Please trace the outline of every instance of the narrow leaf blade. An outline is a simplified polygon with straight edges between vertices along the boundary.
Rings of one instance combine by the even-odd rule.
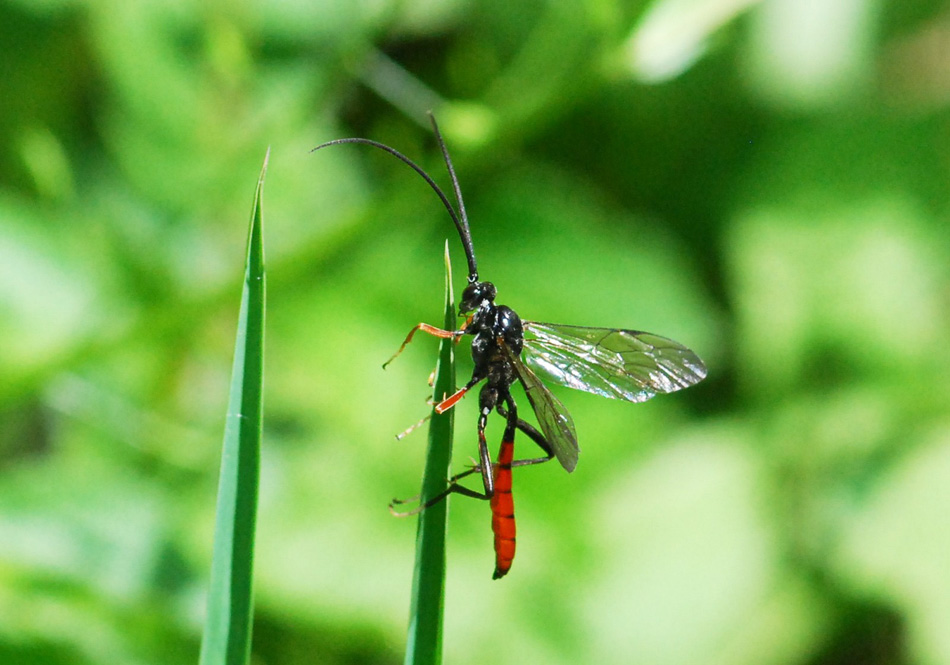
[[[416,554],[405,665],[439,665],[442,659],[442,634],[446,561],[445,548],[447,521],[448,500],[444,500],[420,512],[416,543]],[[440,415],[433,412],[430,424],[428,446],[421,498],[424,502],[444,491],[447,486],[451,459],[454,419],[454,408]],[[455,391],[454,339],[442,339],[434,386],[435,401]],[[445,289],[445,315],[443,328],[454,331],[456,322],[448,247],[446,242],[445,255],[446,274]]]
[[[263,344],[264,329],[265,287],[262,217],[262,192],[269,154],[268,150],[255,192],[248,238],[245,275],[236,340],[228,410],[226,421],[219,483],[209,597],[200,658],[200,665],[245,665],[249,660],[253,611],[252,580],[262,422]]]

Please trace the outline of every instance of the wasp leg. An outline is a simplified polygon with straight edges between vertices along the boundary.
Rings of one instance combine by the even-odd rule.
[[[546,457],[532,458],[512,461],[512,467],[528,466],[543,463],[552,460],[555,455],[553,449],[548,441],[544,437],[542,433],[525,421],[517,417],[517,409],[513,399],[509,396],[505,401],[509,405],[507,410],[500,404],[496,406],[496,410],[504,417],[509,419],[513,419],[515,427],[523,432],[530,438],[546,453]]]
[[[461,400],[470,389],[485,377],[475,374],[468,383],[453,394],[445,398],[435,406],[435,413],[441,414],[453,407]]]
[[[442,399],[439,403],[435,403],[431,400],[427,400],[427,403],[434,404],[434,412],[440,415],[456,405],[474,385],[481,381],[483,377],[477,376],[473,376],[473,378],[464,386],[451,395]],[[432,417],[431,413],[396,436],[396,440],[401,440]]]
[[[431,499],[423,503],[411,511],[403,512],[399,512],[395,510],[395,506],[414,502],[419,500],[421,495],[417,495],[406,499],[402,499],[395,498],[390,502],[389,507],[390,512],[395,516],[400,517],[405,517],[415,515],[447,498],[450,494],[457,493],[476,498],[483,499],[487,498],[480,493],[469,489],[457,484],[459,480],[481,471],[477,465],[448,479],[449,487]]]
[[[415,423],[411,425],[403,431],[395,435],[395,440],[401,440],[406,437],[423,424],[431,418],[431,414],[429,414],[424,417]]]
[[[411,329],[405,340],[393,356],[383,363],[384,370],[394,359],[400,355],[405,348],[411,341],[415,333],[419,330],[440,338],[450,338],[457,339],[464,333],[461,330],[453,331],[444,330],[425,323],[420,323]]]
[[[436,414],[441,414],[451,408],[464,397],[468,390],[481,380],[481,377],[476,375],[464,387],[447,397],[443,396],[443,400],[437,403],[434,400],[434,395],[426,400],[427,404],[433,405]],[[403,439],[431,418],[431,413],[395,436],[397,440]],[[433,378],[435,369],[429,378],[429,385],[433,386]]]
[[[402,517],[416,514],[455,493],[482,500],[490,500],[494,492],[493,467],[485,436],[485,429],[487,425],[487,418],[492,410],[486,404],[478,418],[479,464],[449,479],[447,489],[411,511],[405,512],[396,512],[393,506],[413,501],[419,497],[402,501],[395,499],[390,503],[390,510],[394,515]],[[484,488],[484,492],[479,492],[458,484],[459,480],[476,472],[481,474]],[[473,384],[481,379],[474,378],[468,383]],[[471,386],[467,386],[458,392],[463,393]]]

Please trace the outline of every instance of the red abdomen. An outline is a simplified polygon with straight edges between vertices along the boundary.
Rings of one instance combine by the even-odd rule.
[[[516,544],[515,531],[514,508],[512,494],[512,480],[511,465],[513,458],[513,440],[504,440],[501,445],[497,461],[494,467],[494,493],[490,502],[492,513],[492,528],[494,535],[494,546],[496,554],[496,568],[492,579],[499,579],[509,571],[514,557]]]

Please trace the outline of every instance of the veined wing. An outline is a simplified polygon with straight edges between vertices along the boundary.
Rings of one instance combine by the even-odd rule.
[[[524,321],[525,344],[523,351],[526,363],[555,383],[607,397],[637,402],[646,401],[658,393],[670,393],[697,383],[706,377],[706,366],[690,349],[672,340],[646,332],[628,330],[574,326]]]
[[[501,344],[513,365],[536,415],[543,434],[552,447],[554,454],[565,470],[572,472],[577,464],[579,452],[575,427],[570,414],[561,402],[551,393],[537,376],[518,357],[503,344]]]

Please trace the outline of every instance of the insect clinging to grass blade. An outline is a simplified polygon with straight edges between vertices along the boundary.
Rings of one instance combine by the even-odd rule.
[[[399,355],[418,330],[445,339],[472,335],[471,349],[474,367],[471,379],[451,396],[444,396],[434,407],[438,414],[450,409],[473,387],[484,381],[479,393],[478,442],[478,465],[450,479],[449,488],[412,512],[424,509],[454,493],[491,501],[496,558],[495,580],[509,572],[515,552],[515,523],[511,490],[512,468],[546,462],[555,457],[567,472],[574,471],[579,452],[574,422],[565,407],[547,388],[537,374],[554,383],[607,397],[641,403],[659,393],[669,393],[696,384],[707,375],[703,362],[689,348],[669,339],[641,331],[563,325],[522,320],[511,308],[495,303],[496,289],[492,283],[479,278],[467,216],[455,170],[433,115],[429,117],[449,174],[457,204],[456,209],[432,178],[412,160],[389,146],[364,138],[343,138],[322,144],[313,150],[344,143],[361,143],[384,150],[414,169],[437,194],[457,228],[468,261],[468,284],[462,294],[459,313],[466,321],[456,330],[445,330],[422,322],[414,327],[389,362]],[[488,417],[494,410],[506,420],[497,461],[492,461],[485,435]],[[536,416],[541,431],[520,418],[510,387],[520,381]],[[543,457],[513,460],[514,434],[518,429],[542,449]],[[475,472],[480,473],[484,487],[481,492],[460,485],[457,481]]]

